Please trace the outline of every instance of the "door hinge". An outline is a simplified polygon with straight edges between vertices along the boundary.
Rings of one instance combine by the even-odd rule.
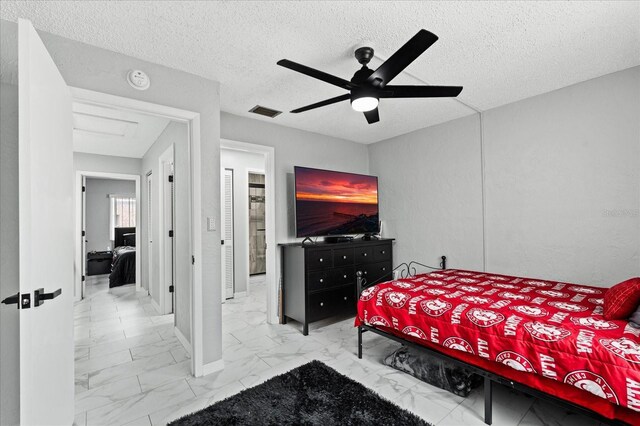
[[[86,276],[82,275],[82,281],[84,282],[86,278],[84,277]]]
[[[82,192],[86,192],[86,187],[84,186],[82,186]]]
[[[171,239],[174,235],[174,231],[173,230],[169,230],[169,236]]]
[[[192,265],[196,264],[195,263],[195,256],[192,255]]]
[[[221,245],[224,245],[224,240],[221,240]]]
[[[86,231],[83,230],[82,233],[82,237],[86,236]]]
[[[168,180],[171,184],[174,180],[174,176],[172,175],[168,175]]]
[[[174,287],[175,286],[171,285],[169,287],[169,292],[172,293],[174,292]]]

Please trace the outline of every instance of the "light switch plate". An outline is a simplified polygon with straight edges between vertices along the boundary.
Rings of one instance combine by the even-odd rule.
[[[213,217],[207,217],[207,231],[215,231],[216,229],[215,222],[215,218]]]

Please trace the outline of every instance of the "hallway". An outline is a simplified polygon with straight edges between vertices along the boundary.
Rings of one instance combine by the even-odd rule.
[[[190,356],[175,336],[173,328],[174,315],[159,315],[151,303],[151,298],[146,291],[136,293],[134,284],[109,289],[106,278],[102,278],[95,284],[87,284],[87,293],[85,299],[74,306],[75,316],[75,425],[113,424],[125,413],[133,408],[134,415],[140,408],[140,403],[149,407],[149,411],[140,413],[144,422],[135,424],[149,424],[147,413],[158,409],[170,401],[178,402],[169,392],[164,399],[160,397],[162,388],[168,381],[166,371],[179,372],[182,377],[190,374]],[[187,383],[183,380],[181,384],[189,397],[195,396],[189,390]],[[178,384],[172,383],[171,388],[181,388]]]

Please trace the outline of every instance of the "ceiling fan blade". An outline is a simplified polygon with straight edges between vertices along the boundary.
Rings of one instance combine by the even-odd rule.
[[[464,87],[458,86],[422,86],[400,85],[396,86],[390,85],[385,87],[384,91],[379,92],[379,96],[382,98],[418,98],[441,97],[457,97]]]
[[[383,87],[387,84],[433,44],[438,40],[437,36],[426,30],[422,29],[414,36],[368,77],[367,81],[378,87]]]
[[[306,75],[323,81],[336,86],[340,87],[349,91],[353,86],[349,81],[343,79],[329,74],[286,59],[283,59],[279,61],[278,60],[277,64],[284,67],[298,72]]]
[[[378,108],[372,109],[374,110],[364,112],[365,117],[366,117],[368,123],[371,124],[375,123],[379,121],[379,115]]]
[[[298,113],[325,106],[345,100],[350,99],[350,94],[347,94],[332,98],[319,102],[303,107],[296,109],[291,111],[291,113]]]

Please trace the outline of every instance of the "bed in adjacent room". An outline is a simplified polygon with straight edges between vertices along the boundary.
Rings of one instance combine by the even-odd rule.
[[[136,235],[134,227],[123,227],[121,228],[115,228],[115,247],[113,251],[113,258],[110,276],[109,277],[109,288],[135,283],[136,277]]]
[[[435,354],[475,367],[488,385],[488,405],[484,407],[490,413],[491,392],[491,381],[503,383],[540,397],[550,397],[564,402],[579,410],[589,410],[606,419],[614,419],[633,424],[640,421],[640,329],[632,327],[627,320],[604,319],[603,307],[606,288],[462,270],[439,270],[434,272],[376,284],[363,289],[360,294],[356,324],[359,328],[359,356],[362,350],[362,331],[373,331],[391,338],[416,344]]]

